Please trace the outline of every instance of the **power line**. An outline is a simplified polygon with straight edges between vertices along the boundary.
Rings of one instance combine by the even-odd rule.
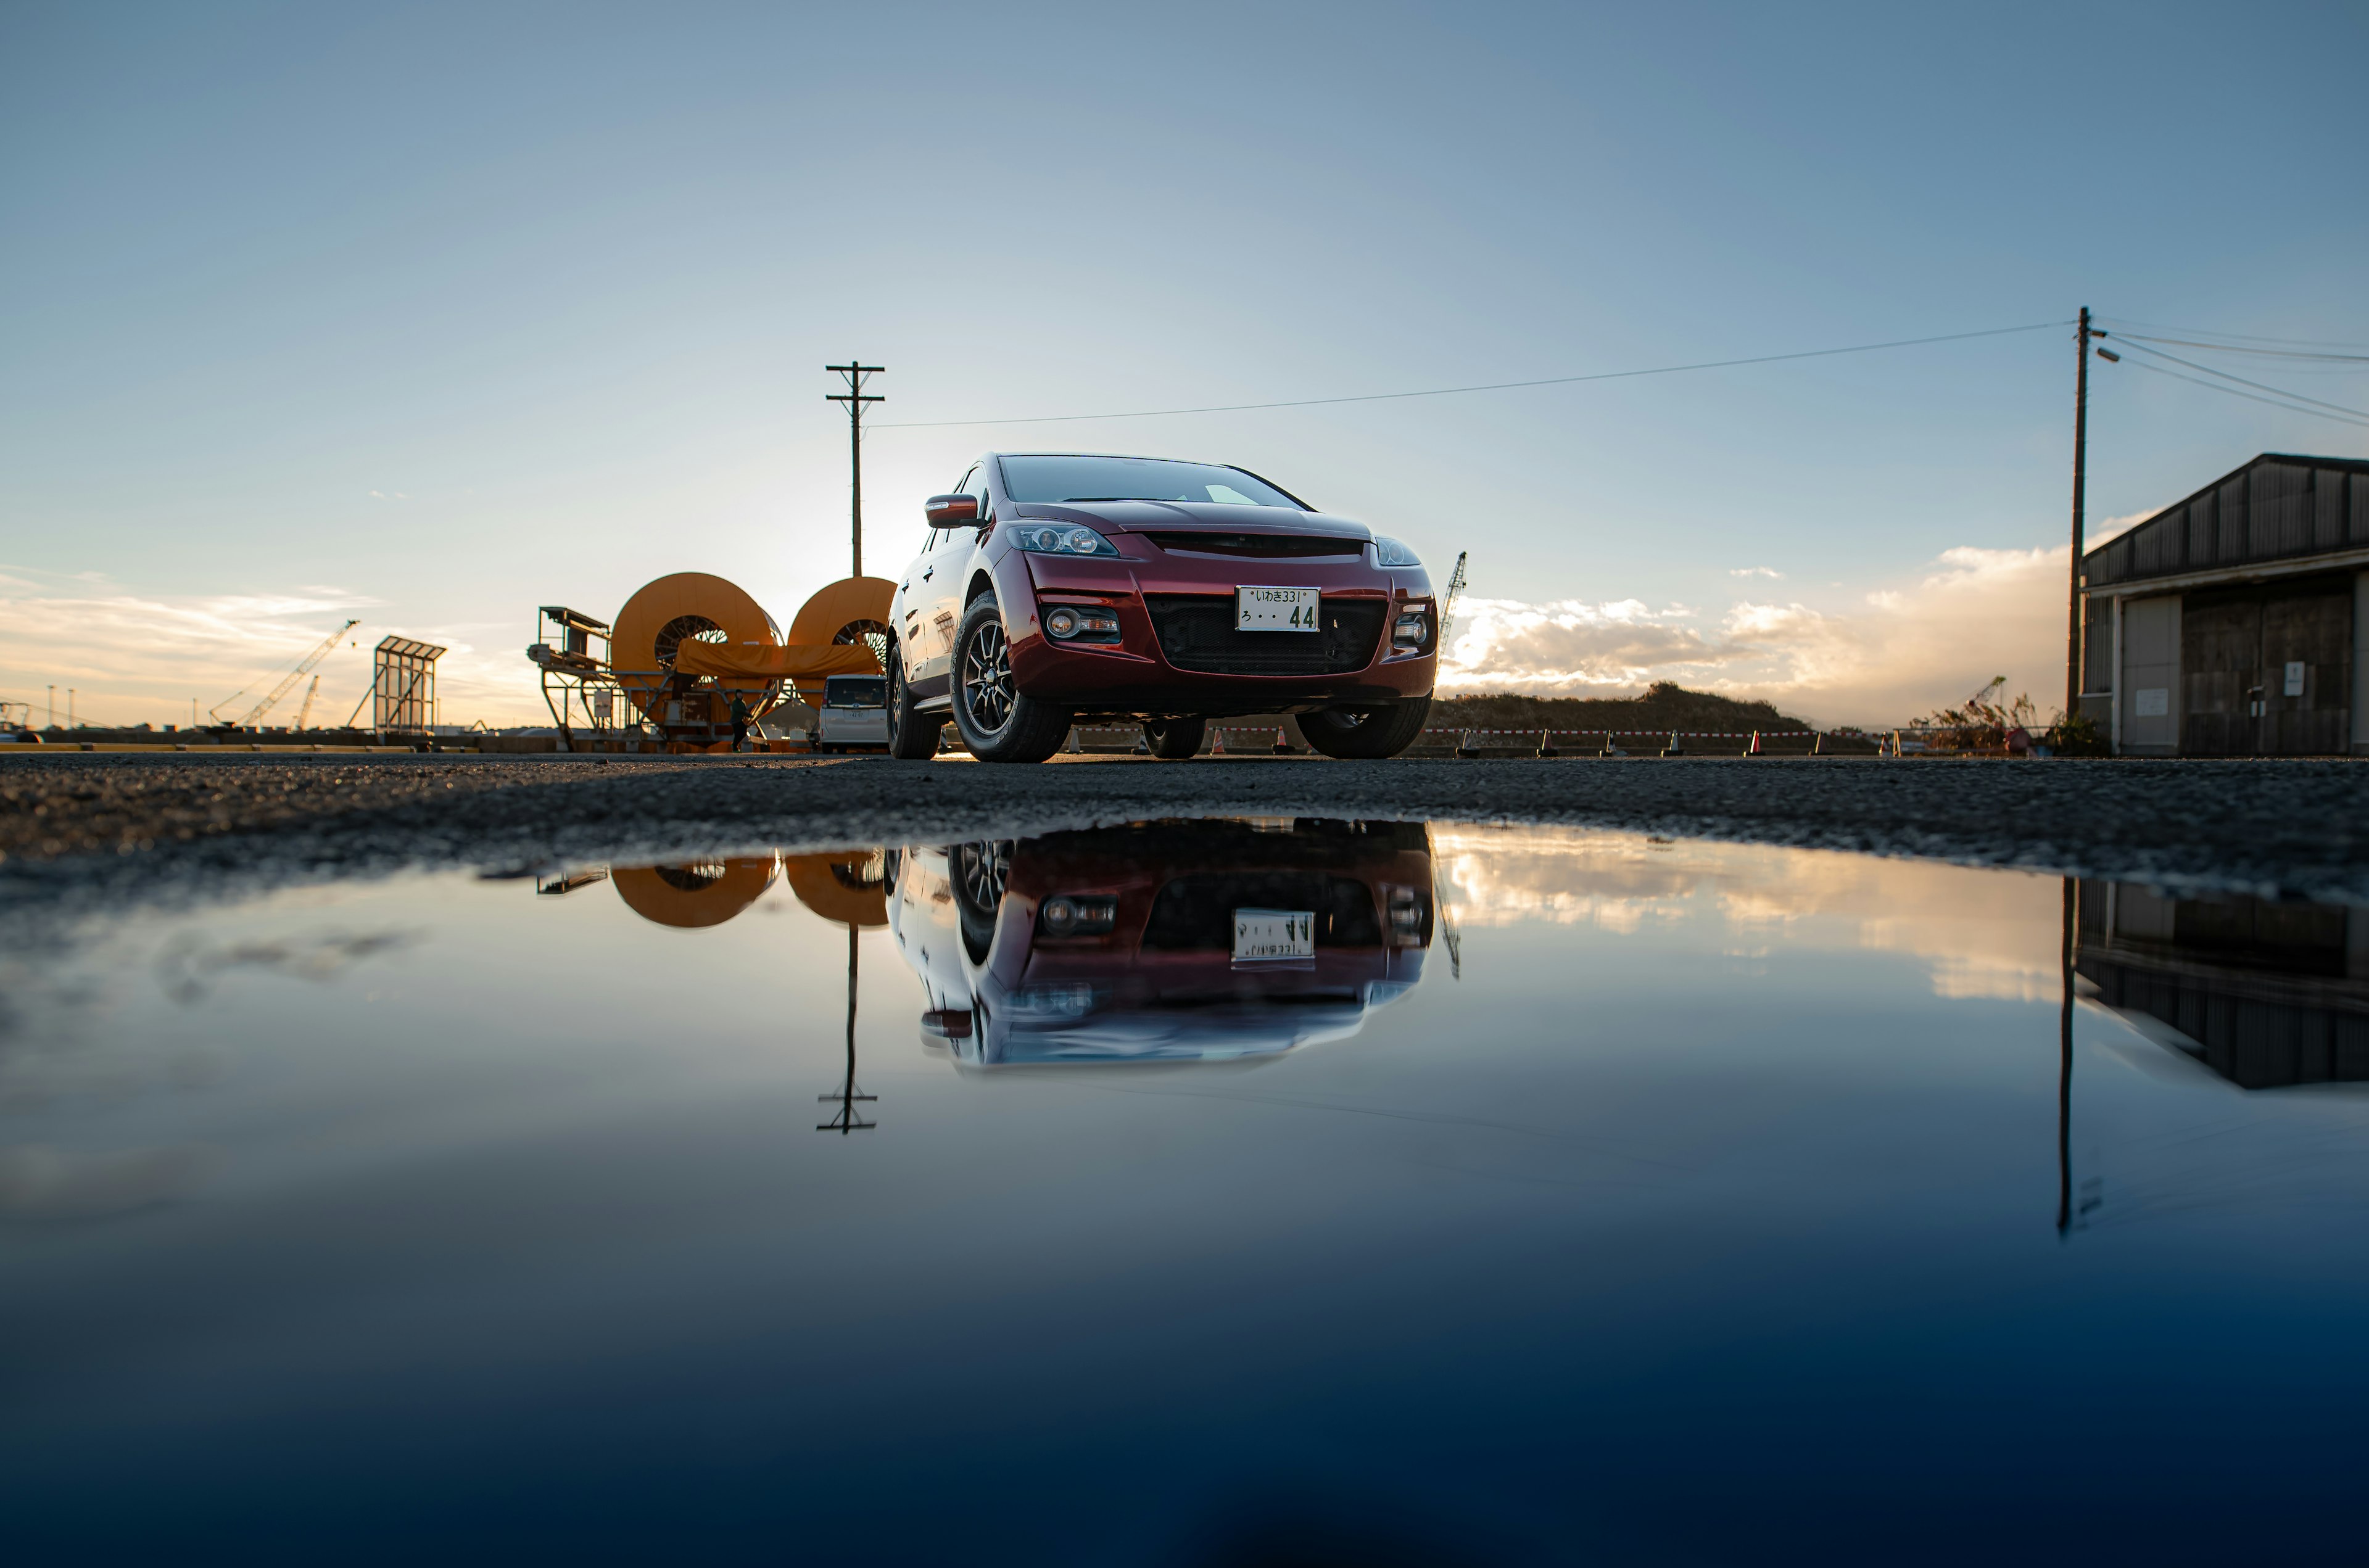
[[[2308,361],[2369,363],[2369,355],[2343,354],[2305,350],[2244,347],[2182,338],[2156,337],[2122,331],[2116,334],[2122,340],[2165,344],[2230,353]]]
[[[2132,368],[2146,371],[2208,389],[2277,407],[2285,411],[2311,415],[2369,429],[2369,421],[2278,401],[2214,382],[2182,374],[2142,361],[2134,360],[2126,361]]]
[[[2237,342],[2263,343],[2306,349],[2369,349],[2369,343],[2331,340],[2299,339],[2230,333],[2215,329],[2189,327],[2107,316],[2100,318],[2124,327],[2136,327],[2153,331],[2187,333],[2197,337],[2227,338]]]
[[[2134,351],[2145,353],[2205,374],[2215,376],[2249,388],[2364,420],[2369,420],[2369,412],[2334,404],[2249,380],[2232,373],[2192,361],[2152,348],[2133,344]]]
[[[2060,327],[2070,322],[2052,321],[2037,324],[1837,348],[1624,371],[1413,391],[1243,404],[1080,415],[898,422],[875,425],[875,429],[944,428],[957,426],[1037,424],[1262,410],[1429,397],[1644,377],[1852,354],[2008,335]]]

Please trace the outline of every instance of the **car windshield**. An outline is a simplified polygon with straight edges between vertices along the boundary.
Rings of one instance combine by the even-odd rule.
[[[886,686],[884,677],[830,678],[826,683],[826,705],[833,707],[877,707],[886,705]]]
[[[1186,462],[1121,457],[1042,454],[1001,457],[1006,493],[1017,504],[1046,504],[1134,499],[1265,506],[1299,509],[1299,501],[1239,469]]]

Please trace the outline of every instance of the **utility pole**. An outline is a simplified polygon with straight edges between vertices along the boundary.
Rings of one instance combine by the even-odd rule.
[[[2082,655],[2082,571],[2086,471],[2086,406],[2089,343],[2092,334],[2089,308],[2080,307],[2077,333],[2077,401],[2074,452],[2068,604],[2068,647],[2065,718],[2068,723],[2077,714],[2083,685]]]
[[[855,1130],[870,1130],[876,1125],[855,1108],[859,1103],[876,1103],[877,1096],[863,1093],[855,1081],[858,964],[858,927],[852,921],[848,924],[848,991],[846,1013],[846,1070],[839,1091],[818,1096],[820,1104],[837,1104],[841,1108],[815,1130],[848,1135]]]
[[[828,395],[827,400],[845,403],[851,422],[852,505],[852,576],[863,577],[862,548],[861,434],[864,406],[885,400],[879,395],[865,395],[863,390],[867,376],[884,372],[882,367],[864,366],[853,357],[847,365],[827,365],[825,370],[843,375],[850,390],[844,395]]]

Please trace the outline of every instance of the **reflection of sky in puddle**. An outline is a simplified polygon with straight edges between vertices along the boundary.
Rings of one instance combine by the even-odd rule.
[[[291,892],[233,908],[127,918],[43,963],[7,960],[0,1110],[0,1494],[35,1560],[89,1560],[246,1540],[266,1556],[532,1540],[544,1553],[1224,1562],[1298,1530],[1451,1561],[1783,1557],[2277,1559],[2346,1543],[2365,1363],[2352,1342],[2369,1288],[2369,1099],[2339,1080],[2369,1076],[2369,924],[2359,912],[2166,902],[2142,889],[2083,887],[2070,1116],[2059,1166],[2063,884],[2020,875],[1575,830],[1112,829],[1013,845],[922,846],[493,880],[430,875]]]

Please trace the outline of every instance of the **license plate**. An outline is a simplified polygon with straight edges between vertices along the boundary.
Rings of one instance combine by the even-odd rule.
[[[1234,911],[1233,960],[1236,964],[1313,958],[1313,911],[1288,911],[1262,909],[1239,909]]]
[[[1237,630],[1249,631],[1320,632],[1321,590],[1314,588],[1237,586]]]

